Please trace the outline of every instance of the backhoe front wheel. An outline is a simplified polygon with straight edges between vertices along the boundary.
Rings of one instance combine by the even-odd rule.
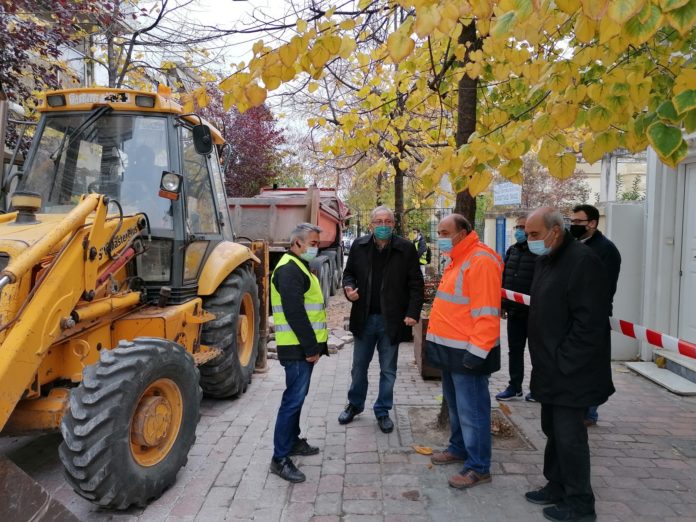
[[[204,298],[203,306],[206,311],[215,314],[216,319],[203,324],[201,339],[202,344],[220,348],[223,352],[212,360],[200,367],[201,385],[205,394],[213,398],[226,398],[245,392],[253,374],[258,352],[259,334],[259,306],[258,289],[254,275],[249,264],[237,268],[225,279],[211,296]]]
[[[63,439],[59,453],[68,480],[78,494],[103,507],[125,509],[132,505],[143,507],[174,483],[178,470],[186,464],[188,452],[194,442],[202,393],[199,384],[199,374],[192,357],[178,344],[160,338],[137,338],[133,341],[121,341],[116,349],[101,352],[100,361],[84,370],[82,383],[71,392],[69,409],[63,417],[61,428]]]

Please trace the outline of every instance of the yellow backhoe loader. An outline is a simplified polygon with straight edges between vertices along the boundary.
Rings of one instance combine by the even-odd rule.
[[[259,302],[258,281],[266,280],[263,245],[245,246],[234,241],[218,154],[223,139],[218,131],[196,115],[188,114],[165,94],[116,89],[96,88],[47,92],[42,98],[41,116],[8,213],[0,215],[0,429],[4,435],[60,429],[63,439],[59,452],[67,479],[78,494],[103,507],[119,509],[146,505],[172,484],[194,441],[202,394],[222,399],[245,392],[257,360],[260,324],[265,325],[267,305]]]

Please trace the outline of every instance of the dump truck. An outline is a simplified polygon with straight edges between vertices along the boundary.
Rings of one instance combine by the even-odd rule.
[[[216,398],[235,397],[246,390],[254,370],[267,307],[257,286],[267,281],[267,258],[263,243],[241,244],[235,241],[218,153],[224,141],[219,131],[196,114],[188,114],[166,93],[103,88],[51,91],[41,96],[40,119],[8,212],[0,215],[0,430],[3,435],[59,430],[63,439],[58,451],[67,479],[78,494],[103,507],[119,509],[145,505],[172,485],[194,442],[202,394]]]
[[[290,234],[297,224],[307,222],[321,227],[319,250],[318,256],[310,263],[310,269],[318,276],[326,303],[330,295],[334,295],[341,284],[344,261],[342,238],[347,219],[351,216],[348,209],[338,196],[336,188],[320,188],[316,186],[296,188],[283,188],[275,187],[262,189],[257,196],[247,198],[233,197],[229,199],[233,228],[238,232],[240,239],[253,240],[260,240],[268,244],[270,271],[274,268],[279,259],[290,246]]]

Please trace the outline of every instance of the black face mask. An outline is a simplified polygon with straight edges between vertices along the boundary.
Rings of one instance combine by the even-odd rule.
[[[584,235],[587,233],[587,229],[586,225],[570,225],[570,230],[571,235],[578,239],[579,239]]]

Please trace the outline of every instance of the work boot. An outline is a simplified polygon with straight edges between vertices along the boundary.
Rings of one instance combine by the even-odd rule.
[[[289,456],[309,456],[318,454],[320,450],[319,448],[310,445],[305,438],[299,438],[294,444],[292,449],[289,454]]]
[[[490,473],[485,474],[481,474],[469,469],[462,473],[457,474],[449,478],[448,482],[451,487],[458,489],[467,489],[482,484],[491,482],[492,479]]]
[[[289,457],[284,457],[280,459],[273,458],[270,467],[270,471],[285,480],[294,483],[304,482],[306,480],[306,476],[297,468]]]
[[[364,410],[356,408],[356,407],[349,403],[346,407],[344,411],[339,415],[338,420],[339,424],[347,424],[351,422],[357,414],[358,415]]]
[[[389,433],[393,431],[394,425],[393,421],[390,418],[388,414],[376,418],[381,431],[384,433]]]
[[[464,463],[465,459],[457,456],[445,450],[446,451],[434,453],[431,457],[432,464],[439,465],[443,465],[455,463]]]

